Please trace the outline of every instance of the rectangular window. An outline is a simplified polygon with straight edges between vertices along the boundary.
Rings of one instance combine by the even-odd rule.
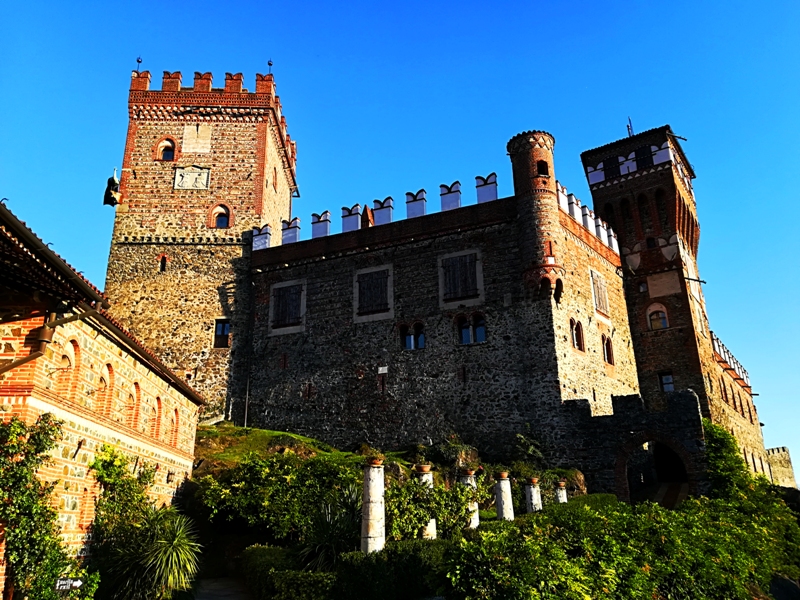
[[[214,338],[213,348],[230,348],[230,337],[231,325],[229,319],[217,319],[215,323]]]
[[[591,275],[595,307],[596,310],[606,315],[610,315],[610,311],[606,286],[604,279],[592,270]]]
[[[671,372],[667,373],[659,374],[660,382],[660,386],[662,391],[666,392],[670,392],[674,391],[674,385],[673,376]]]
[[[302,312],[301,308],[302,292],[303,287],[302,284],[273,288],[273,301],[272,324],[272,329],[294,326],[302,324]]]
[[[653,166],[653,157],[652,152],[650,146],[643,146],[635,150],[635,157],[637,168],[637,170],[642,169]]]
[[[475,298],[479,296],[477,272],[477,253],[472,253],[442,259],[442,264],[444,280],[444,301],[449,301],[461,299]]]
[[[618,156],[609,157],[603,160],[603,165],[605,179],[615,178],[620,176],[620,165]]]
[[[388,287],[389,273],[388,269],[362,273],[358,274],[358,315],[365,315],[385,312],[389,311]]]

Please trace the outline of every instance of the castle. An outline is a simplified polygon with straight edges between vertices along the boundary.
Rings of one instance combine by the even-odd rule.
[[[331,212],[311,216],[312,238],[301,242],[291,200],[299,194],[295,173],[296,147],[288,133],[272,75],[257,75],[253,93],[243,88],[242,74],[226,74],[224,88],[213,88],[211,73],[195,73],[193,87],[183,87],[181,73],[164,73],[161,90],[150,90],[150,72],[133,72],[129,100],[129,120],[106,286],[115,316],[203,394],[211,414],[224,414],[238,423],[299,432],[344,446],[366,441],[380,446],[424,442],[455,432],[489,452],[501,453],[528,423],[553,462],[585,469],[590,487],[629,496],[655,478],[685,481],[688,491],[700,490],[704,462],[701,417],[707,417],[734,433],[749,469],[788,484],[791,467],[787,451],[765,449],[748,374],[709,327],[697,264],[700,231],[692,182],[695,174],[669,125],[634,135],[581,154],[595,209],[571,195],[555,177],[554,137],[543,131],[520,132],[507,143],[513,172],[514,196],[498,199],[496,174],[476,177],[475,203],[463,203],[461,182],[440,185],[440,211],[429,210],[426,190],[405,194],[406,219],[394,218],[394,198],[342,208],[342,234],[330,235]]]

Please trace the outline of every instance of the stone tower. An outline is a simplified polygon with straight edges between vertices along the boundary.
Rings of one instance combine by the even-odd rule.
[[[622,266],[631,329],[638,368],[641,393],[653,411],[661,408],[667,391],[689,388],[697,392],[703,414],[729,430],[737,437],[745,459],[752,470],[768,473],[767,459],[747,373],[709,328],[697,263],[700,230],[692,182],[695,174],[676,137],[667,124],[586,152],[581,155],[596,211],[617,231],[623,262]]]
[[[296,146],[288,134],[272,75],[257,75],[254,93],[243,88],[243,75],[226,73],[224,88],[212,88],[212,73],[195,73],[193,87],[182,87],[181,72],[164,72],[162,90],[150,90],[150,72],[133,72],[129,100],[129,122],[106,283],[114,315],[174,370],[185,377],[208,400],[207,413],[220,413],[225,405],[231,363],[240,344],[247,343],[249,291],[249,249],[252,229],[268,225],[280,232],[281,222],[290,218],[292,198],[298,196],[295,172]],[[238,353],[245,360],[248,352]]]

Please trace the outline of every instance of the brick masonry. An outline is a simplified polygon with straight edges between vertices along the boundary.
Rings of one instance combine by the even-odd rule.
[[[43,356],[0,376],[0,416],[5,422],[14,415],[32,424],[41,413],[50,412],[63,421],[63,437],[53,452],[53,461],[39,473],[46,481],[58,481],[54,497],[64,540],[75,553],[84,552],[89,527],[94,517],[94,504],[100,489],[88,467],[103,444],[114,446],[132,458],[137,465],[151,464],[158,468],[151,498],[159,504],[170,503],[177,488],[191,473],[199,407],[170,382],[161,377],[146,360],[132,352],[123,339],[97,321],[74,321],[58,327]],[[42,317],[0,325],[0,363],[29,354],[37,345],[37,334],[44,322]]]

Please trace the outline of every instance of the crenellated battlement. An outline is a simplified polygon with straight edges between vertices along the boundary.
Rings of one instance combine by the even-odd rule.
[[[573,194],[569,193],[566,187],[557,182],[556,183],[559,208],[571,217],[587,231],[592,235],[599,239],[602,243],[610,248],[615,254],[619,255],[619,247],[616,235],[610,225],[598,217],[587,205],[583,205],[579,199]]]
[[[272,74],[256,74],[255,91],[251,92],[244,87],[244,77],[242,73],[226,73],[223,87],[213,87],[213,74],[209,72],[195,72],[192,87],[184,87],[182,72],[163,71],[161,90],[150,88],[152,77],[149,71],[132,71],[129,99],[129,116],[132,121],[235,122],[255,123],[270,122],[274,127],[285,155],[286,165],[290,168],[294,177],[297,153],[296,142],[291,139]]]
[[[741,383],[746,387],[750,387],[749,375],[747,371],[715,334],[712,330],[711,334],[712,344],[718,362],[722,363],[726,370],[731,371],[735,379]]]
[[[774,447],[776,448],[772,448],[766,449],[767,454],[772,455],[780,455],[784,454],[788,455],[789,451],[787,447]]]

